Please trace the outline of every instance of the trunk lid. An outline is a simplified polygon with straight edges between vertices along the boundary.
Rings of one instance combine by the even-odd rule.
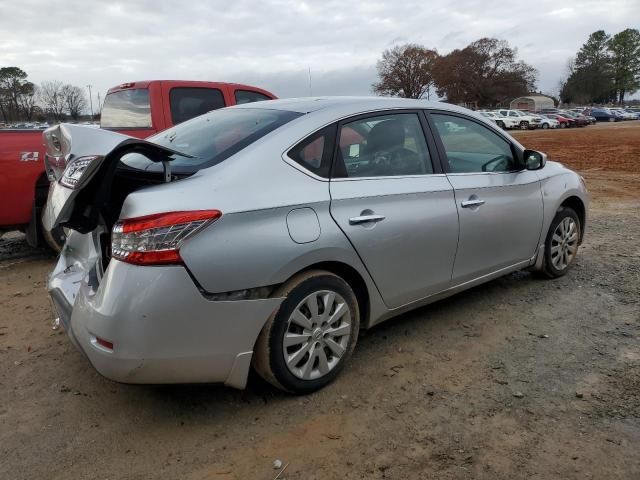
[[[164,182],[171,181],[169,163],[175,156],[192,157],[167,147],[115,132],[78,125],[61,124],[44,131],[43,136],[46,149],[45,161],[48,174],[53,180],[50,187],[46,206],[43,215],[43,226],[49,230],[62,226],[84,233],[94,230],[100,222],[101,207],[105,206],[111,196],[112,180],[123,155],[130,153],[140,153],[152,162],[162,164],[164,171]],[[139,172],[139,170],[129,167],[129,172]]]

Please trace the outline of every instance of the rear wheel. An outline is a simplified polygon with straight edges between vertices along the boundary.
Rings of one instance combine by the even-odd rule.
[[[528,130],[529,126],[529,122],[525,121],[521,121],[520,124],[520,129],[523,130]]]
[[[303,273],[294,277],[276,292],[273,296],[285,298],[277,311],[269,318],[257,340],[253,362],[254,368],[261,377],[276,387],[295,394],[307,394],[324,387],[337,377],[356,345],[359,328],[359,311],[357,299],[351,287],[341,278],[329,272],[318,270]]]
[[[550,226],[545,243],[543,271],[549,278],[556,278],[565,275],[577,256],[581,231],[580,221],[577,214],[573,209],[565,207],[561,207],[556,214]]]

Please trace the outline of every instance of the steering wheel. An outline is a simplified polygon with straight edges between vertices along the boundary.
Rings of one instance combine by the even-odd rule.
[[[504,155],[499,155],[489,160],[489,161],[483,164],[481,168],[483,172],[489,172],[496,171],[496,168],[500,165],[500,161],[505,163],[505,167],[508,166],[507,159]],[[494,168],[489,169],[489,165],[496,164],[492,167]]]

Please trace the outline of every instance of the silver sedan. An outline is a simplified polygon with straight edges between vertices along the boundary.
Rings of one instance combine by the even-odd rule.
[[[313,98],[268,101],[213,111],[144,140],[68,124],[45,130],[48,168],[54,177],[44,215],[45,226],[69,228],[70,234],[48,283],[59,321],[71,339],[101,374],[113,380],[129,383],[217,382],[244,389],[250,367],[278,388],[304,394],[324,387],[340,373],[357,344],[358,332],[410,310],[520,269],[532,269],[552,278],[564,275],[574,262],[585,231],[589,198],[582,177],[538,152],[528,150],[488,120],[468,110],[443,103],[384,98]]]

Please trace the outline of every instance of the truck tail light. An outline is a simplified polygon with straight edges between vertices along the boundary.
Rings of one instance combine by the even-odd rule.
[[[122,220],[115,224],[112,231],[111,248],[113,258],[132,264],[140,265],[177,264],[182,262],[179,252],[179,248],[185,240],[220,217],[222,213],[217,210],[199,210],[193,211],[169,212]]]

